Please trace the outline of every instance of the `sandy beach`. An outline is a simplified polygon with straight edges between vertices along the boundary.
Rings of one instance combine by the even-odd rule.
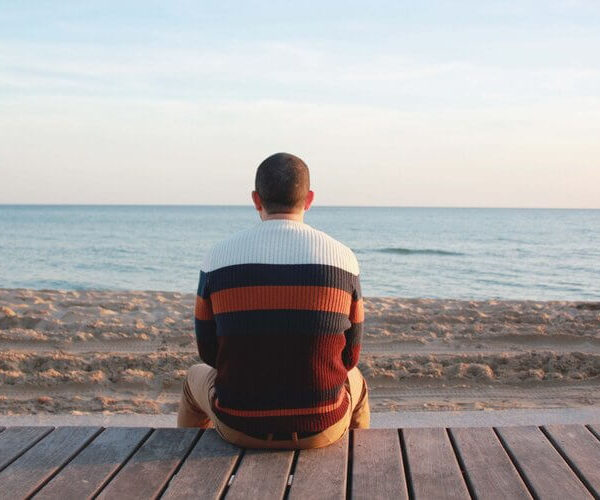
[[[369,383],[373,411],[506,409],[513,408],[582,408],[600,404],[600,302],[470,301],[423,299],[365,298],[366,324],[360,367]],[[78,415],[104,413],[170,414],[177,410],[181,384],[189,365],[198,362],[192,320],[194,295],[169,292],[70,291],[14,289],[0,289],[0,415],[56,413]]]

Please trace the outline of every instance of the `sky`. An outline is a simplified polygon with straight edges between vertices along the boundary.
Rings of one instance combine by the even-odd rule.
[[[600,208],[600,2],[596,0],[430,1],[352,1],[306,2],[273,0],[240,2],[154,1],[0,1],[0,203],[149,204],[249,204],[256,166],[266,157],[281,150],[299,155],[310,166],[316,205],[532,207]]]

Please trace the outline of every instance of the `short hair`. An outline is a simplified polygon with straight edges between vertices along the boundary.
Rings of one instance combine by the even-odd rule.
[[[302,207],[310,188],[309,170],[303,160],[291,154],[285,153],[277,153],[268,157],[258,166],[255,179],[255,189],[258,193],[265,209],[269,213],[288,213],[296,211]]]

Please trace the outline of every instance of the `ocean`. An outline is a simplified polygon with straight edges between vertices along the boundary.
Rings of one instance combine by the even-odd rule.
[[[354,250],[360,263],[363,296],[421,297],[471,299],[600,300],[600,210],[443,208],[315,207],[305,214],[306,223],[329,234]],[[195,292],[203,255],[216,242],[235,232],[259,223],[258,215],[252,207],[228,206],[80,206],[0,205],[0,288],[146,290]]]

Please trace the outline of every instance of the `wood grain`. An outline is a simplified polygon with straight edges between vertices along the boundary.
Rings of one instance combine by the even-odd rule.
[[[89,444],[70,462],[37,494],[35,498],[46,499],[62,498],[62,500],[88,498],[97,493],[105,483],[118,469],[136,449],[142,440],[151,432],[151,428],[122,428],[116,427],[106,429]]]
[[[379,498],[388,498],[407,499],[408,495],[398,431],[394,429],[358,429],[353,431],[352,478],[351,482],[352,486],[351,496],[356,499]]]
[[[471,499],[448,436],[444,428],[411,428],[403,430],[405,442],[408,464],[413,491],[416,499]]]
[[[300,451],[296,465],[292,484],[289,496],[290,500],[300,500],[308,498],[331,499],[346,499],[346,492],[349,434],[347,431],[343,437],[332,445],[322,448]]]
[[[590,493],[577,477],[539,428],[532,426],[524,427],[500,427],[496,429],[502,440],[525,477],[530,487],[539,498],[555,498],[559,499],[572,498],[592,498]]]
[[[127,463],[102,491],[98,498],[108,499],[123,498],[131,499],[138,498],[154,498],[159,495],[185,456],[193,445],[199,433],[198,429],[176,428],[162,428],[154,431]]]
[[[241,449],[224,441],[214,429],[206,430],[189,455],[180,470],[171,480],[167,489],[162,497],[164,499],[183,499],[190,498],[215,499],[219,498],[226,486],[232,471],[242,451]]]
[[[53,427],[10,427],[0,434],[0,470],[1,470],[54,429]]]
[[[276,499],[281,500],[285,491],[294,453],[290,451],[270,450],[248,450],[242,459],[232,484],[227,493],[227,499],[259,499],[263,500]]]
[[[456,447],[465,467],[465,471],[477,498],[482,500],[493,499],[502,500],[507,498],[516,499],[531,499],[531,496],[509,457],[492,428],[453,428],[450,432],[455,442]]]
[[[22,498],[31,495],[49,479],[57,471],[76,454],[97,434],[102,430],[98,427],[59,427],[51,432],[3,470],[0,474],[0,490],[4,498]]]
[[[549,425],[544,427],[553,442],[567,458],[571,465],[583,477],[587,487],[600,499],[600,442],[587,428],[582,425]]]

